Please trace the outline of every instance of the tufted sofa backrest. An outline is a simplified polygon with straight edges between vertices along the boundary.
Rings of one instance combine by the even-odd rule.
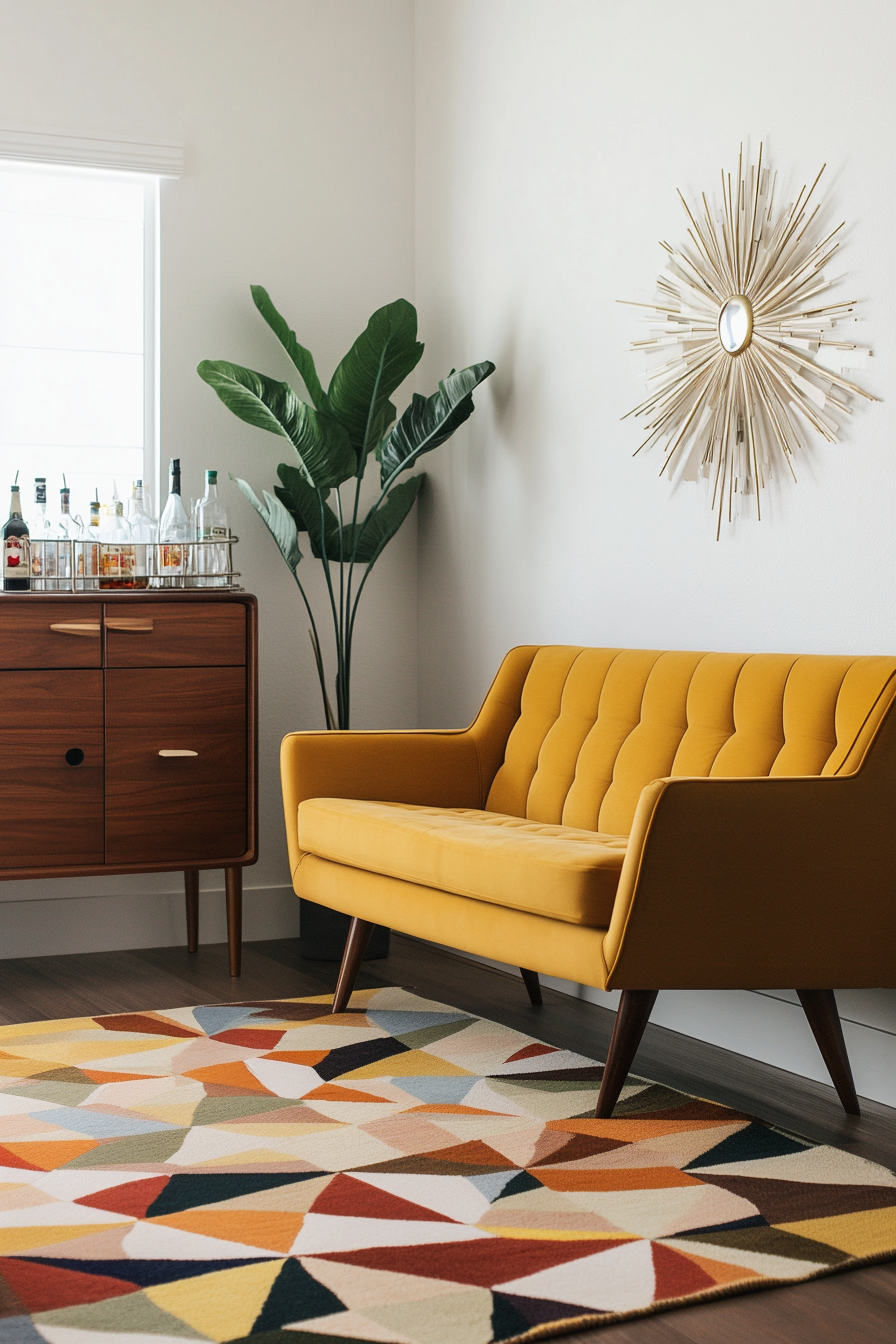
[[[488,794],[486,809],[546,823],[558,823],[620,835],[629,833],[641,789],[654,779],[675,776],[722,776],[831,775],[850,771],[858,764],[875,728],[896,693],[896,657],[710,653],[545,646],[536,652],[523,687],[520,715],[510,733],[504,758]]]

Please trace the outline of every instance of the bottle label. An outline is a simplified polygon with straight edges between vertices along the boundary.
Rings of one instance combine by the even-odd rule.
[[[183,547],[179,544],[161,544],[160,549],[161,569],[170,573],[181,573],[183,566]]]
[[[30,541],[28,537],[8,536],[3,543],[3,573],[4,579],[26,579],[31,577]]]

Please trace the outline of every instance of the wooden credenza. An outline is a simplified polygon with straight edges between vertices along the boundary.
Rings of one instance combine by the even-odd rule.
[[[198,947],[198,885],[200,869],[224,868],[231,975],[240,973],[242,868],[257,859],[257,602],[243,593],[191,590],[141,593],[109,591],[80,595],[0,594],[0,775],[5,782],[0,810],[0,880],[184,870],[189,950]]]

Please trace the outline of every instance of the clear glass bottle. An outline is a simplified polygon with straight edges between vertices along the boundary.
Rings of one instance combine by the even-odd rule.
[[[51,576],[48,571],[53,567],[45,545],[49,532],[50,525],[47,516],[46,478],[37,476],[34,480],[34,502],[27,521],[31,542],[31,566],[32,588],[43,589],[47,586],[46,581]]]
[[[114,510],[108,517],[99,532],[99,585],[100,589],[146,587],[146,582],[138,583],[135,574],[135,555],[130,526],[124,516],[122,500],[116,499],[113,506]]]
[[[197,572],[201,575],[200,584],[206,587],[225,587],[229,585],[230,560],[229,529],[226,508],[217,493],[217,471],[209,469],[206,473],[206,493],[197,506],[196,531],[197,540],[205,544],[196,547],[197,557]]]
[[[16,481],[11,490],[10,516],[3,528],[3,590],[10,592],[30,590],[31,585],[31,561],[30,538],[28,526],[23,517],[22,512],[19,487]]]
[[[144,588],[148,586],[150,573],[153,566],[153,551],[158,538],[158,523],[151,516],[146,508],[142,481],[138,479],[134,484],[132,496],[128,503],[128,520],[131,530],[131,538],[134,544],[135,566],[134,571],[136,587]]]
[[[185,587],[186,557],[186,544],[190,539],[190,524],[181,499],[181,483],[180,460],[172,457],[169,467],[169,496],[159,524],[159,587]]]
[[[60,490],[59,513],[53,526],[56,578],[51,586],[60,591],[69,591],[74,570],[76,545],[82,530],[78,521],[70,513],[70,492],[63,476],[64,484]]]

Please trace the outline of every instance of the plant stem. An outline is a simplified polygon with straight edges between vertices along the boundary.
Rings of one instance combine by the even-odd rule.
[[[347,726],[344,719],[342,696],[342,644],[339,620],[329,564],[326,541],[326,523],[323,492],[318,490],[320,507],[321,547],[321,559],[325,574],[329,596],[337,648],[337,677],[336,682],[338,727],[343,728]]]
[[[302,598],[310,621],[313,635],[312,641],[317,651],[316,662],[324,708],[326,724],[328,728],[334,727],[332,713],[326,688],[323,666],[320,656],[320,643],[316,624],[312,610],[306,594],[296,572],[293,570],[293,576]]]

